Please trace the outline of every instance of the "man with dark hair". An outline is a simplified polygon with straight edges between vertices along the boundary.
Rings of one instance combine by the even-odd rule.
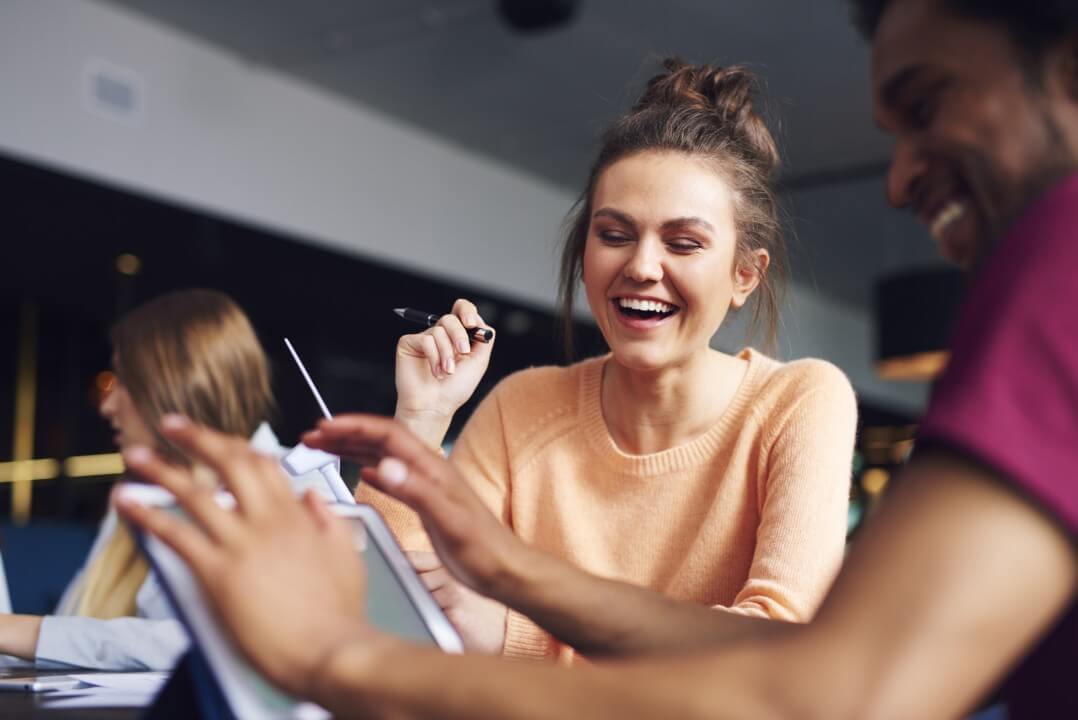
[[[178,420],[163,428],[170,439],[211,466],[234,491],[243,512],[221,512],[198,484],[143,452],[124,455],[130,469],[171,489],[199,524],[118,501],[124,516],[157,534],[187,560],[241,649],[275,683],[343,715],[459,717],[951,717],[968,711],[1003,683],[1012,717],[1078,717],[1078,692],[1071,681],[1078,663],[1078,549],[1078,79],[1078,30],[1073,1],[1021,4],[951,0],[893,0],[856,3],[873,43],[873,83],[878,123],[897,140],[887,185],[891,203],[915,211],[950,258],[974,273],[954,339],[952,362],[934,394],[915,455],[880,512],[865,529],[815,620],[803,626],[718,615],[580,573],[520,544],[485,509],[449,465],[388,419],[359,416],[336,418],[305,438],[308,444],[376,464],[364,478],[417,509],[446,567],[464,583],[528,615],[569,644],[589,642],[589,627],[565,621],[587,609],[607,627],[622,621],[621,652],[659,626],[671,641],[664,655],[564,669],[507,663],[484,657],[455,658],[405,645],[372,630],[357,613],[363,590],[349,535],[314,503],[289,503],[286,486],[265,476],[274,471],[239,444]],[[693,654],[670,655],[675,645]]]

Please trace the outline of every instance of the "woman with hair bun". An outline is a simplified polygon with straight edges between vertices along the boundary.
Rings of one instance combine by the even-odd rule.
[[[561,263],[561,307],[568,339],[578,282],[610,352],[566,367],[533,367],[502,380],[482,402],[455,443],[450,459],[490,509],[524,541],[604,578],[622,580],[729,613],[792,621],[809,621],[840,567],[844,546],[850,470],[856,421],[855,395],[841,371],[820,359],[782,363],[750,348],[728,355],[709,346],[727,315],[750,304],[754,326],[763,324],[774,344],[786,254],[774,184],[779,158],[775,142],[753,105],[755,78],[742,67],[693,66],[671,58],[630,111],[607,129],[585,189],[568,221]],[[464,327],[483,324],[473,304],[462,300],[434,328],[400,338],[397,357],[398,420],[433,447],[441,444],[453,414],[471,395],[488,364],[490,345],[470,346]],[[467,590],[428,552],[413,552],[413,561],[471,649],[525,658],[571,658],[573,652],[523,615]],[[408,551],[430,549],[418,517],[401,503],[363,489],[359,499],[379,507]],[[601,625],[601,613],[592,613],[578,622]]]

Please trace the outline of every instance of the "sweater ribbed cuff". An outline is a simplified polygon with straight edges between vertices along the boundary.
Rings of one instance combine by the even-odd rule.
[[[547,659],[551,656],[553,640],[550,635],[525,616],[510,609],[507,614],[503,656],[510,659],[543,660]]]

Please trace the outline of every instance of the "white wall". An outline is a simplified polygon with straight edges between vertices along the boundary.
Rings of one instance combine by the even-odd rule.
[[[454,146],[330,94],[235,57],[135,15],[89,0],[2,0],[0,18],[0,152],[244,222],[287,233],[318,244],[514,297],[528,303],[549,307],[555,295],[555,242],[560,224],[574,197],[571,192]],[[832,303],[809,289],[793,288],[783,356],[819,355],[843,367],[864,396],[913,411],[923,403],[922,391],[879,383],[870,373],[869,320],[862,311]],[[86,63],[100,60],[136,72],[145,87],[146,113],[135,126],[89,112],[82,97]]]
[[[549,302],[553,262],[552,240],[571,199],[567,192],[397,124],[344,100],[235,58],[140,17],[88,0],[4,0],[0,9],[0,150],[118,185],[290,233],[324,245],[414,267],[418,259],[433,272],[542,304]],[[144,124],[137,128],[89,113],[83,106],[81,82],[84,64],[97,58],[137,72],[144,80],[148,102]]]

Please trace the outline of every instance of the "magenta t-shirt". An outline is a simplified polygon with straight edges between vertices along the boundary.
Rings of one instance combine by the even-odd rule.
[[[920,445],[945,445],[998,472],[1078,539],[1078,174],[1056,185],[1027,209],[976,274],[956,323],[949,366],[935,389],[918,437]],[[1013,716],[1078,716],[1078,613],[1073,605],[1060,623],[1014,673],[1005,691]],[[1036,588],[1030,588],[1031,603],[1036,601]]]

